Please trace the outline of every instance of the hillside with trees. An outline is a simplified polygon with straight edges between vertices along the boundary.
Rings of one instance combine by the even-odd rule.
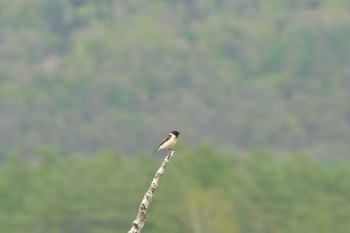
[[[328,1],[317,0],[297,1],[240,1],[151,1],[137,0],[133,1],[27,0],[10,1],[6,0],[0,4],[1,41],[0,46],[0,153],[3,158],[11,154],[17,154],[30,158],[35,157],[39,147],[48,146],[64,155],[72,153],[93,154],[100,150],[115,150],[130,155],[138,151],[151,152],[155,144],[172,128],[183,132],[183,142],[191,147],[203,142],[236,153],[248,153],[252,150],[271,151],[287,154],[292,153],[302,153],[321,158],[337,158],[346,156],[349,150],[350,98],[350,9],[349,2],[344,0]]]

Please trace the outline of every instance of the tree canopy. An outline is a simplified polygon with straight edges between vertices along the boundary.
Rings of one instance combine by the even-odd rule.
[[[231,154],[221,153],[205,145],[201,145],[191,150],[184,147],[178,149],[161,180],[148,214],[144,232],[158,232],[181,233],[187,232],[244,233],[278,233],[282,231],[289,233],[326,233],[330,232],[347,233],[350,226],[350,187],[348,182],[350,161],[345,159],[342,163],[331,163],[319,160],[314,160],[302,155],[296,155],[282,159],[275,156],[252,152],[248,157],[239,159]],[[76,155],[65,158],[49,150],[41,150],[41,163],[32,166],[17,157],[13,157],[0,167],[0,227],[3,232],[12,233],[71,233],[82,232],[86,233],[125,232],[129,229],[137,211],[139,203],[161,161],[148,156],[135,156],[131,158],[124,158],[121,154],[113,152],[101,152],[90,157]]]

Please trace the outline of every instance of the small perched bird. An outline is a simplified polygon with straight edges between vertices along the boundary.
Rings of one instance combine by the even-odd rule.
[[[178,136],[178,135],[182,133],[180,133],[177,131],[171,131],[167,136],[167,137],[163,139],[163,140],[158,147],[153,153],[153,154],[160,150],[165,150],[165,149],[169,150],[173,150],[173,146],[176,144]]]

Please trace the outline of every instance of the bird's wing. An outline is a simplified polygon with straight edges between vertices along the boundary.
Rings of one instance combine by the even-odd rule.
[[[158,150],[161,146],[162,145],[167,141],[171,139],[172,135],[169,134],[166,138],[165,137],[157,148],[153,153],[154,154],[157,150],[158,152]]]

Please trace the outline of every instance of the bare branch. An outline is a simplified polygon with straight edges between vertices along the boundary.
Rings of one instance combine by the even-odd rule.
[[[144,196],[140,204],[138,213],[133,223],[131,229],[127,232],[130,233],[140,233],[145,223],[147,211],[152,201],[153,196],[157,187],[158,187],[159,180],[164,171],[167,164],[173,156],[175,152],[173,149],[165,158],[157,172],[156,172],[151,184]]]

